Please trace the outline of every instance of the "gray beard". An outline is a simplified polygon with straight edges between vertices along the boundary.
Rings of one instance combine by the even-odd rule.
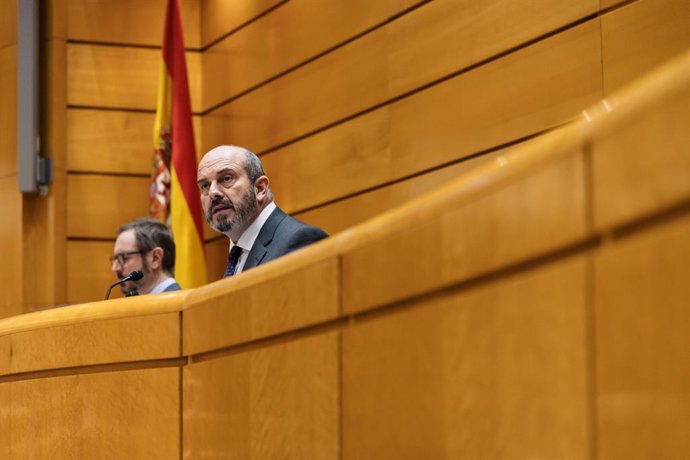
[[[233,206],[235,212],[233,218],[229,220],[223,215],[218,218],[217,224],[213,222],[212,217],[207,214],[206,219],[210,226],[215,230],[224,234],[228,234],[234,230],[241,227],[250,221],[257,213],[256,195],[254,192],[253,188],[250,188],[239,204]]]

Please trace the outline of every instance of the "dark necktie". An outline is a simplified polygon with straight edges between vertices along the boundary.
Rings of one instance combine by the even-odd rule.
[[[235,275],[235,273],[240,256],[242,253],[242,248],[236,245],[234,245],[231,250],[228,258],[228,262],[226,270],[223,278]]]

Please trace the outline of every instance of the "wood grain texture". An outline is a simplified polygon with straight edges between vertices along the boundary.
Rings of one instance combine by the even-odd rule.
[[[114,2],[106,0],[69,0],[67,4],[68,39],[81,41],[162,46],[166,4],[165,0],[122,0]],[[180,0],[181,15],[185,46],[195,48],[200,46],[200,0]]]
[[[73,43],[68,45],[67,95],[69,105],[113,108],[155,110],[159,67],[162,63],[161,50]],[[186,52],[186,61],[192,110],[197,113],[200,109],[201,86],[201,58],[199,52]]]
[[[663,209],[690,198],[690,133],[687,128],[687,122],[690,118],[690,90],[687,86],[679,91],[675,91],[658,98],[614,129],[610,129],[595,137],[592,146],[592,165],[594,189],[594,218],[596,227],[606,229]],[[612,99],[612,104],[616,106],[616,100]]]
[[[232,1],[218,0],[205,0],[200,2],[200,20],[203,25],[200,29],[202,47],[205,46],[227,34],[264,13],[271,8],[281,3],[283,0],[264,0],[259,2],[252,0],[236,0]]]
[[[17,4],[16,0],[0,0],[0,50],[9,45],[17,44]]]
[[[5,223],[0,226],[0,254],[2,254],[4,263],[0,264],[0,275],[8,289],[0,289],[0,318],[16,315],[22,313],[21,297],[22,273],[17,267],[22,267],[23,263],[21,248],[22,242],[22,227],[21,223],[22,207],[22,198],[17,186],[17,175],[0,177],[0,220]]]
[[[690,45],[690,3],[684,0],[640,0],[602,16],[602,44],[604,64],[604,93],[608,95],[639,76],[686,50]]]
[[[282,180],[277,184],[276,197],[286,209],[297,210],[313,206],[437,166],[557,125],[576,116],[582,108],[597,100],[601,94],[601,71],[598,23],[594,20],[419,93],[265,155],[267,170]],[[298,119],[277,120],[281,110],[266,110],[266,125],[251,117],[227,118],[217,113],[204,117],[204,146],[226,143],[228,138],[258,150],[279,130],[258,134],[276,123],[286,127]],[[258,98],[246,109],[257,115],[260,90],[232,103],[230,107],[242,105],[244,100]],[[302,115],[307,115],[294,105],[293,109]],[[506,75],[511,75],[510,85],[506,84]]]
[[[395,12],[389,2],[373,2],[365,0],[351,0],[347,2],[325,3],[319,0],[299,0],[285,3],[266,16],[227,37],[204,52],[202,59],[204,70],[204,95],[203,106],[207,109],[318,55],[387,20]],[[348,78],[356,78],[356,72],[349,72]],[[329,85],[324,80],[318,86]],[[366,73],[365,69],[358,69],[359,72]],[[336,72],[331,77],[338,78]],[[384,69],[377,66],[378,71]]]
[[[505,266],[576,242],[586,236],[584,168],[580,151],[573,151],[572,155],[530,174],[490,186],[491,176],[478,169],[474,176],[467,176],[426,198],[444,195],[449,199],[442,208],[436,208],[430,201],[409,204],[408,209],[418,209],[414,216],[408,213],[404,219],[404,227],[359,241],[355,238],[343,254],[343,308],[345,312],[357,312],[413,296],[501,268]],[[455,191],[472,189],[473,177],[480,178],[477,183],[486,183],[474,194],[453,194],[451,187],[456,186]],[[399,214],[389,219],[381,228],[395,228]],[[411,265],[410,256],[416,260]],[[463,188],[460,181],[467,181]]]
[[[42,458],[63,459],[86,458],[131,458],[164,459],[179,458],[180,452],[180,370],[174,368],[89,374],[10,382],[12,395],[11,458]]]
[[[56,327],[43,328],[12,334],[12,355],[10,372],[15,373],[39,370],[123,362],[128,362],[177,357],[180,352],[180,313],[174,312],[155,315],[138,316],[72,324]]]
[[[332,236],[346,229],[362,223],[411,200],[440,186],[489,161],[496,161],[508,150],[502,149],[475,158],[380,188],[311,210],[295,214],[297,218],[323,229]],[[289,176],[279,175],[278,181],[282,182],[284,178],[289,180]],[[280,190],[281,185],[276,186],[276,181],[272,181],[272,188]],[[275,194],[283,200],[283,195],[279,192]]]
[[[18,53],[16,45],[10,45],[0,48],[0,98],[3,102],[0,108],[0,124],[3,134],[0,138],[0,179],[17,173],[17,157],[16,153],[17,145],[17,53]]]
[[[155,115],[147,113],[82,109],[67,109],[67,169],[71,171],[113,173],[150,174],[152,169],[153,142],[152,137]],[[201,158],[201,117],[195,116],[193,120],[197,157]]]
[[[229,241],[224,237],[222,238],[211,242],[207,242],[205,246],[206,252],[206,258],[207,274],[209,282],[221,280],[227,267],[229,248]]]
[[[139,177],[90,175],[69,175],[67,185],[67,232],[69,237],[88,237],[115,238],[118,229],[121,225],[138,217],[148,217],[148,192],[150,181],[149,177]]]
[[[687,332],[690,327],[690,314],[687,307],[690,296],[687,261],[690,256],[690,219],[686,214],[684,218],[658,226],[624,240],[616,241],[599,251],[595,260],[596,343],[597,399],[599,457],[608,459],[683,458],[690,456],[690,371],[687,365],[690,342]]]
[[[390,97],[397,96],[494,56],[595,13],[598,7],[598,0],[589,0],[573,2],[558,0],[550,0],[533,3],[516,0],[493,0],[477,3],[471,0],[443,0],[428,3],[388,25],[385,30],[390,44],[389,60],[390,84]]]
[[[12,396],[11,385],[6,383],[0,383],[0,457],[6,459],[10,459],[11,451],[11,418]]]
[[[11,347],[11,341],[9,335],[0,335],[0,375],[4,375],[9,373],[10,369],[11,355],[12,352]]]
[[[195,290],[187,300],[183,314],[183,340],[184,354],[189,355],[213,350],[295,330],[337,318],[339,313],[340,275],[338,258],[327,253],[325,257],[319,255],[308,262],[288,263],[284,258],[268,264],[274,266],[261,266],[226,280]],[[219,302],[219,298],[233,300]]]
[[[602,10],[616,6],[625,2],[627,0],[600,0],[600,10]]]
[[[108,287],[117,280],[116,275],[112,273],[109,258],[113,253],[114,240],[105,242],[83,241],[67,241],[67,303],[72,304],[97,301],[102,300]],[[111,298],[118,298],[123,296],[118,288],[111,291]],[[117,232],[115,228],[113,235]]]
[[[203,456],[252,459],[299,458],[338,459],[339,448],[338,333],[330,333],[190,365],[183,369],[183,434],[184,458],[193,459]]]
[[[418,299],[411,308],[357,324],[343,331],[343,458],[561,458],[588,459],[590,415],[586,399],[585,287],[586,269],[584,258],[578,257],[466,291],[444,293],[439,297]]]

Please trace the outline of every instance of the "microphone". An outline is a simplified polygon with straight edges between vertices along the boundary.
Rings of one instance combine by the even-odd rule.
[[[107,291],[104,300],[108,300],[110,293],[112,288],[118,285],[128,281],[135,281],[140,280],[143,276],[143,272],[138,270],[134,270],[128,275],[119,280],[115,283],[110,286]]]

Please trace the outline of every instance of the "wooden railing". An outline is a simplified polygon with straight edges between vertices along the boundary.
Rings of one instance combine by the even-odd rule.
[[[0,458],[542,458],[687,458],[690,454],[689,298],[690,216],[690,52],[663,68],[584,112],[579,120],[511,150],[429,194],[313,246],[243,274],[192,291],[79,305],[0,320]]]

